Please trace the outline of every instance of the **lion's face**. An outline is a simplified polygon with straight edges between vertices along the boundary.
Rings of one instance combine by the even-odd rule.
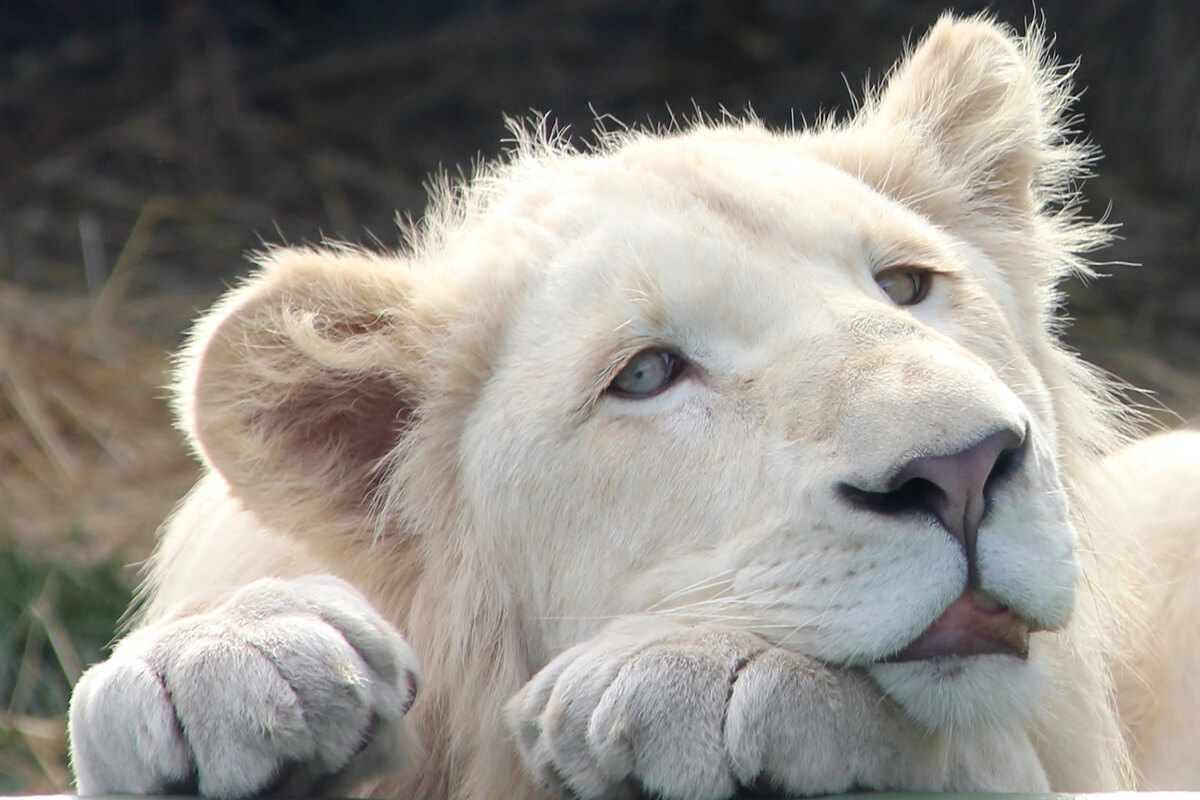
[[[494,369],[468,421],[461,446],[465,488],[477,527],[502,537],[487,543],[521,584],[536,661],[590,634],[618,614],[667,614],[737,626],[831,663],[864,666],[915,715],[939,726],[1012,711],[1029,700],[1036,668],[1019,650],[1022,632],[1059,628],[1071,614],[1076,573],[1075,534],[1056,466],[1055,424],[1045,384],[1012,332],[1005,276],[975,248],[794,145],[698,138],[639,144],[577,173],[544,270],[531,281],[496,347]],[[951,607],[966,603],[971,619],[943,619],[937,635],[905,651]],[[986,626],[1003,616],[1000,634]]]

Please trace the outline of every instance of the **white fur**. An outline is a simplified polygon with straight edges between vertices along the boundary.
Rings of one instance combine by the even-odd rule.
[[[217,608],[145,628],[126,637],[112,659],[89,670],[81,680],[72,705],[71,728],[74,766],[80,786],[132,793],[149,793],[194,782],[200,794],[221,797],[246,796],[280,784],[293,792],[310,793],[351,786],[394,759],[402,738],[403,718],[417,692],[419,670],[410,648],[355,590],[337,579],[310,576],[288,582],[266,579],[249,584]]]
[[[1195,598],[1194,515],[1182,515],[1162,547],[1148,481],[1179,482],[1123,461],[1124,413],[1105,382],[1057,343],[1057,283],[1107,238],[1104,227],[1077,216],[1075,189],[1091,153],[1067,137],[1068,76],[1049,61],[1036,31],[1020,39],[984,19],[942,20],[849,122],[774,134],[752,120],[676,131],[607,133],[593,152],[577,152],[552,137],[523,132],[513,157],[444,192],[403,253],[378,255],[342,248],[272,250],[259,271],[201,321],[180,365],[179,417],[208,473],[172,518],[148,579],[142,625],[81,680],[72,704],[73,756],[80,792],[157,791],[190,780],[217,797],[262,793],[294,767],[290,789],[321,789],[392,770],[374,790],[394,796],[473,798],[533,797],[537,786],[591,799],[649,790],[664,797],[727,797],[740,785],[814,794],[858,788],[1006,791],[1103,791],[1178,780],[1162,753],[1199,705],[1177,677],[1146,680],[1168,650],[1200,662],[1186,616],[1154,587],[1163,568]],[[966,550],[930,515],[880,515],[846,503],[839,485],[880,492],[903,463],[963,451],[999,429],[1026,435],[1025,459],[991,494],[973,565],[979,587],[1034,625],[1030,654],[883,663],[924,631],[968,585]],[[632,399],[605,390],[629,357],[655,346],[677,351],[689,366],[654,398]],[[934,271],[929,297],[907,308],[893,304],[874,277],[896,265]],[[1181,434],[1163,444],[1175,473],[1199,468],[1192,440]],[[401,629],[422,664],[425,686],[406,718],[416,665],[388,624]],[[1187,695],[1165,715],[1148,697],[1161,686]],[[1151,638],[1148,612],[1176,621]],[[1175,502],[1195,509],[1195,480]],[[411,726],[424,748],[399,743]]]

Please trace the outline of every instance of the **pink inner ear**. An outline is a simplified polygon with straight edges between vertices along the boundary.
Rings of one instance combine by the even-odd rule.
[[[264,437],[280,445],[286,456],[298,459],[302,463],[327,463],[330,458],[334,459],[333,467],[343,478],[361,476],[365,480],[367,471],[395,445],[411,421],[415,406],[392,382],[381,376],[354,376],[343,385],[333,380],[328,384],[309,385],[293,392],[286,402],[260,417]]]

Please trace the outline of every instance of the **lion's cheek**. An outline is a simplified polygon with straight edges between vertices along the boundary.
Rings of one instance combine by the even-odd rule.
[[[776,529],[767,536],[742,541],[726,555],[726,569],[733,569],[725,610],[748,627],[776,644],[833,664],[861,665],[890,656],[919,635],[960,592],[967,575],[962,552],[945,533],[927,521],[899,528],[877,520],[841,519],[836,508],[824,510],[834,515],[823,521],[818,508],[792,518],[805,521]]]

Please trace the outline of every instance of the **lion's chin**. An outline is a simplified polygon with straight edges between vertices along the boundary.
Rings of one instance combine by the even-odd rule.
[[[878,662],[867,667],[867,671],[880,687],[914,719],[934,731],[961,732],[980,730],[1027,720],[1035,708],[1044,688],[1045,674],[1034,651],[1026,650],[1026,658],[1007,653],[963,656],[947,655],[916,660]]]

